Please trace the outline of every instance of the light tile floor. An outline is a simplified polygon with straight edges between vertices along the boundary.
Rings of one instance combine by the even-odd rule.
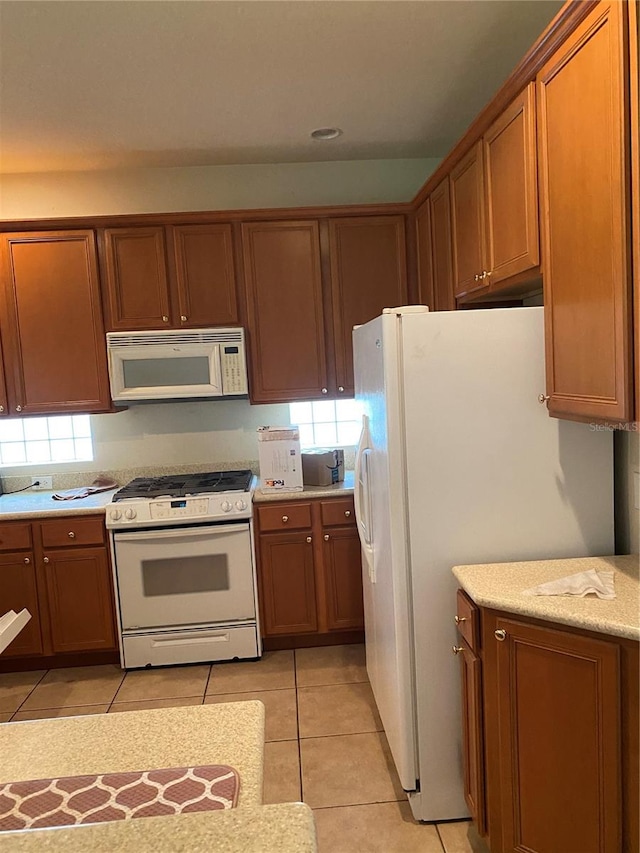
[[[125,673],[115,666],[83,667],[24,673],[0,674],[0,723],[81,714],[94,714],[260,698],[266,709],[265,779],[264,801],[270,803],[305,800],[315,811],[320,853],[471,853],[466,822],[423,826],[414,821],[398,779],[366,675],[363,645],[352,645],[265,653],[262,661],[154,669]]]

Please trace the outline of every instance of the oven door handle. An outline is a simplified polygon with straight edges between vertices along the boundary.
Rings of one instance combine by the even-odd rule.
[[[162,539],[189,538],[199,538],[206,537],[210,538],[219,534],[232,533],[239,533],[248,531],[250,527],[249,523],[236,523],[223,525],[210,524],[206,526],[196,528],[188,527],[167,529],[153,529],[152,531],[114,532],[114,539],[118,542],[124,541],[131,542],[156,542]]]

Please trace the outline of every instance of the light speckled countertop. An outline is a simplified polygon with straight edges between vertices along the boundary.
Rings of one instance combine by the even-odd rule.
[[[0,850],[45,853],[84,853],[88,850],[97,853],[205,853],[267,853],[317,853],[314,819],[310,808],[302,803],[261,806],[264,738],[264,705],[256,700],[243,702],[20,722],[0,726],[1,781],[7,781],[212,763],[228,764],[238,770],[240,781],[238,808],[232,810],[130,820],[73,827],[0,833]]]
[[[110,503],[117,489],[106,491],[91,495],[81,499],[62,501],[52,500],[53,491],[26,491],[13,494],[7,494],[0,496],[0,521],[32,518],[45,516],[71,516],[87,514],[105,514],[106,505]]]
[[[640,640],[640,558],[636,555],[623,556],[595,557],[459,566],[453,567],[453,573],[462,587],[476,604],[487,608],[520,614],[605,634]],[[604,571],[614,570],[615,600],[602,600],[593,595],[585,597],[571,596],[524,596],[522,591],[572,574],[593,569]]]
[[[254,503],[259,503],[271,501],[292,500],[307,500],[311,498],[326,497],[342,497],[352,495],[354,490],[354,472],[347,470],[345,473],[345,478],[343,482],[329,486],[304,486],[303,490],[299,491],[291,491],[279,490],[262,493],[259,487],[255,491],[253,499]]]
[[[22,853],[93,853],[213,853],[302,853],[317,853],[312,810],[301,802],[168,817],[155,817],[66,828],[5,833],[0,833],[0,850]]]
[[[239,805],[259,805],[262,801],[264,726],[264,705],[258,701],[241,702],[137,711],[0,724],[0,781],[18,781],[32,779],[220,763],[234,767],[240,775]]]

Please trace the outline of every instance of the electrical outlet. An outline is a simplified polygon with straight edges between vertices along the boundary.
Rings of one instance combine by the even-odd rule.
[[[52,490],[52,476],[32,476],[31,481],[31,488],[34,490]]]

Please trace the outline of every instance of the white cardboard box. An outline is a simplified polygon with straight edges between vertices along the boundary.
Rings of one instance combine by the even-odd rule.
[[[258,445],[260,476],[260,490],[264,492],[283,491],[301,491],[303,487],[303,481],[299,431],[297,426],[292,425],[278,427],[266,426],[258,427]]]

